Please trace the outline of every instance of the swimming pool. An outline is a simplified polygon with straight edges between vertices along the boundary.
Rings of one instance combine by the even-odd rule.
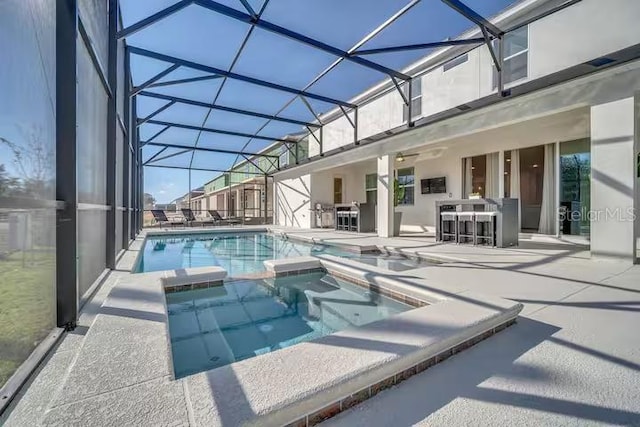
[[[267,233],[240,232],[234,233],[183,234],[179,235],[148,236],[134,272],[146,272],[208,266],[219,266],[225,269],[229,277],[237,277],[264,271],[264,260],[313,255],[326,254],[355,259],[362,262],[396,271],[402,271],[421,267],[430,263],[429,261],[413,260],[399,256],[375,254],[359,254],[333,246],[297,242]]]
[[[176,378],[211,369],[311,340],[351,327],[360,326],[409,310],[413,307],[323,273],[315,273],[274,279],[226,281],[222,286],[166,294],[173,361]]]

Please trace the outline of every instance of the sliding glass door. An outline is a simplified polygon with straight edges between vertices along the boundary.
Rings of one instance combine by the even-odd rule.
[[[539,228],[543,196],[544,162],[544,146],[536,146],[519,150],[520,158],[520,189],[521,211],[521,231],[538,232]]]
[[[562,235],[590,236],[590,225],[588,215],[590,208],[590,182],[591,174],[590,143],[588,139],[564,142],[560,144],[560,201],[561,217],[560,230]]]

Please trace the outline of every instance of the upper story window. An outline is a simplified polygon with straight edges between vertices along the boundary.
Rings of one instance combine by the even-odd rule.
[[[421,116],[422,112],[422,84],[421,86],[422,79],[419,77],[412,79],[412,91],[411,95],[412,115],[412,120],[417,118]],[[403,121],[407,122],[409,111],[408,107],[405,103],[403,106]],[[406,83],[403,89],[406,97],[408,95],[408,86]]]
[[[281,150],[279,157],[279,166],[282,167],[287,166],[289,163],[289,151],[285,145],[283,144],[281,147],[280,152]]]
[[[371,174],[365,174],[365,184],[366,204],[377,204],[377,173]]]
[[[374,174],[366,174],[365,177],[365,191],[377,191],[377,173],[372,173]]]
[[[524,26],[508,33],[504,37],[503,84],[508,84],[527,77],[528,73],[528,26]],[[497,89],[497,73],[494,66],[494,81],[493,87]]]
[[[443,72],[445,72],[462,64],[468,61],[468,54],[466,53],[464,54],[459,56],[443,64]]]
[[[398,169],[397,172],[398,187],[404,190],[404,194],[400,194],[403,196],[399,200],[399,205],[413,205],[414,203],[415,181],[414,170],[413,166],[408,168]]]

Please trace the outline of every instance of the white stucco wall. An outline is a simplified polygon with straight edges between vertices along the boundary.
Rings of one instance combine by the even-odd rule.
[[[495,92],[492,86],[493,78],[493,61],[486,46],[482,46],[467,53],[467,61],[445,71],[443,67],[439,67],[422,76],[423,97],[422,102],[422,116],[429,116],[480,98]]]
[[[274,222],[276,225],[297,227],[302,228],[311,228],[310,220],[311,216],[310,208],[311,190],[311,175],[307,174],[299,177],[287,179],[282,179],[274,178],[274,194],[276,203],[275,207]]]
[[[372,160],[351,165],[317,172],[311,174],[312,198],[313,203],[333,204],[333,180],[336,176],[342,178],[343,186],[343,203],[349,203],[353,201],[362,202],[366,202],[365,185],[365,175],[371,173],[376,173],[376,162]]]
[[[591,210],[592,214],[591,227],[591,250],[593,255],[604,257],[619,257],[631,259],[635,256],[634,239],[634,222],[636,167],[635,161],[636,151],[635,142],[637,130],[636,125],[639,116],[634,97],[624,99],[591,107]]]
[[[640,0],[626,0],[603,1],[599,0],[584,0],[578,3],[539,20],[529,25],[528,76],[511,84],[517,85],[561,70],[630,46],[640,42],[640,27],[636,20],[640,13]],[[422,82],[422,116],[429,116],[494,93],[493,84],[493,62],[487,47],[483,45],[468,52],[468,61],[446,71],[440,66],[421,76]],[[395,89],[359,107],[358,137],[362,139],[402,125],[403,100]],[[325,152],[353,143],[353,127],[343,116],[338,116],[335,121],[330,121],[324,126],[323,147]],[[310,155],[319,154],[318,146],[310,148]]]
[[[403,124],[403,102],[402,98],[398,92],[394,90],[360,107],[358,111],[358,135],[360,140],[399,126]]]
[[[637,21],[640,16],[640,2],[636,0],[614,0],[610,1],[594,0],[584,0],[579,3],[531,24],[529,34],[529,78],[537,78],[593,59],[638,43],[640,39],[640,26]]]

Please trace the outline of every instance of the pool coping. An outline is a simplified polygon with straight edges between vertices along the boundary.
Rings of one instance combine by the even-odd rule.
[[[96,402],[108,406],[134,424],[143,423],[148,415],[144,409],[148,395],[144,385],[153,383],[157,405],[179,405],[186,410],[171,412],[182,423],[209,425],[312,425],[338,413],[488,337],[514,323],[523,305],[508,300],[467,292],[452,295],[425,280],[330,255],[320,255],[320,265],[327,271],[427,301],[430,305],[414,309],[362,327],[349,329],[315,340],[176,380],[173,374],[164,285],[167,275],[174,271],[129,274],[114,286],[91,327],[64,384],[45,417],[45,424],[80,422],[90,415],[95,425],[110,420],[113,413],[104,414],[96,408]],[[133,254],[121,259],[120,269],[131,268]],[[204,267],[195,271],[196,275],[207,271],[220,273],[213,267]],[[135,242],[133,252],[141,248],[146,235]],[[361,348],[364,342],[376,343],[373,348]],[[189,277],[191,272],[181,272],[182,277]]]

